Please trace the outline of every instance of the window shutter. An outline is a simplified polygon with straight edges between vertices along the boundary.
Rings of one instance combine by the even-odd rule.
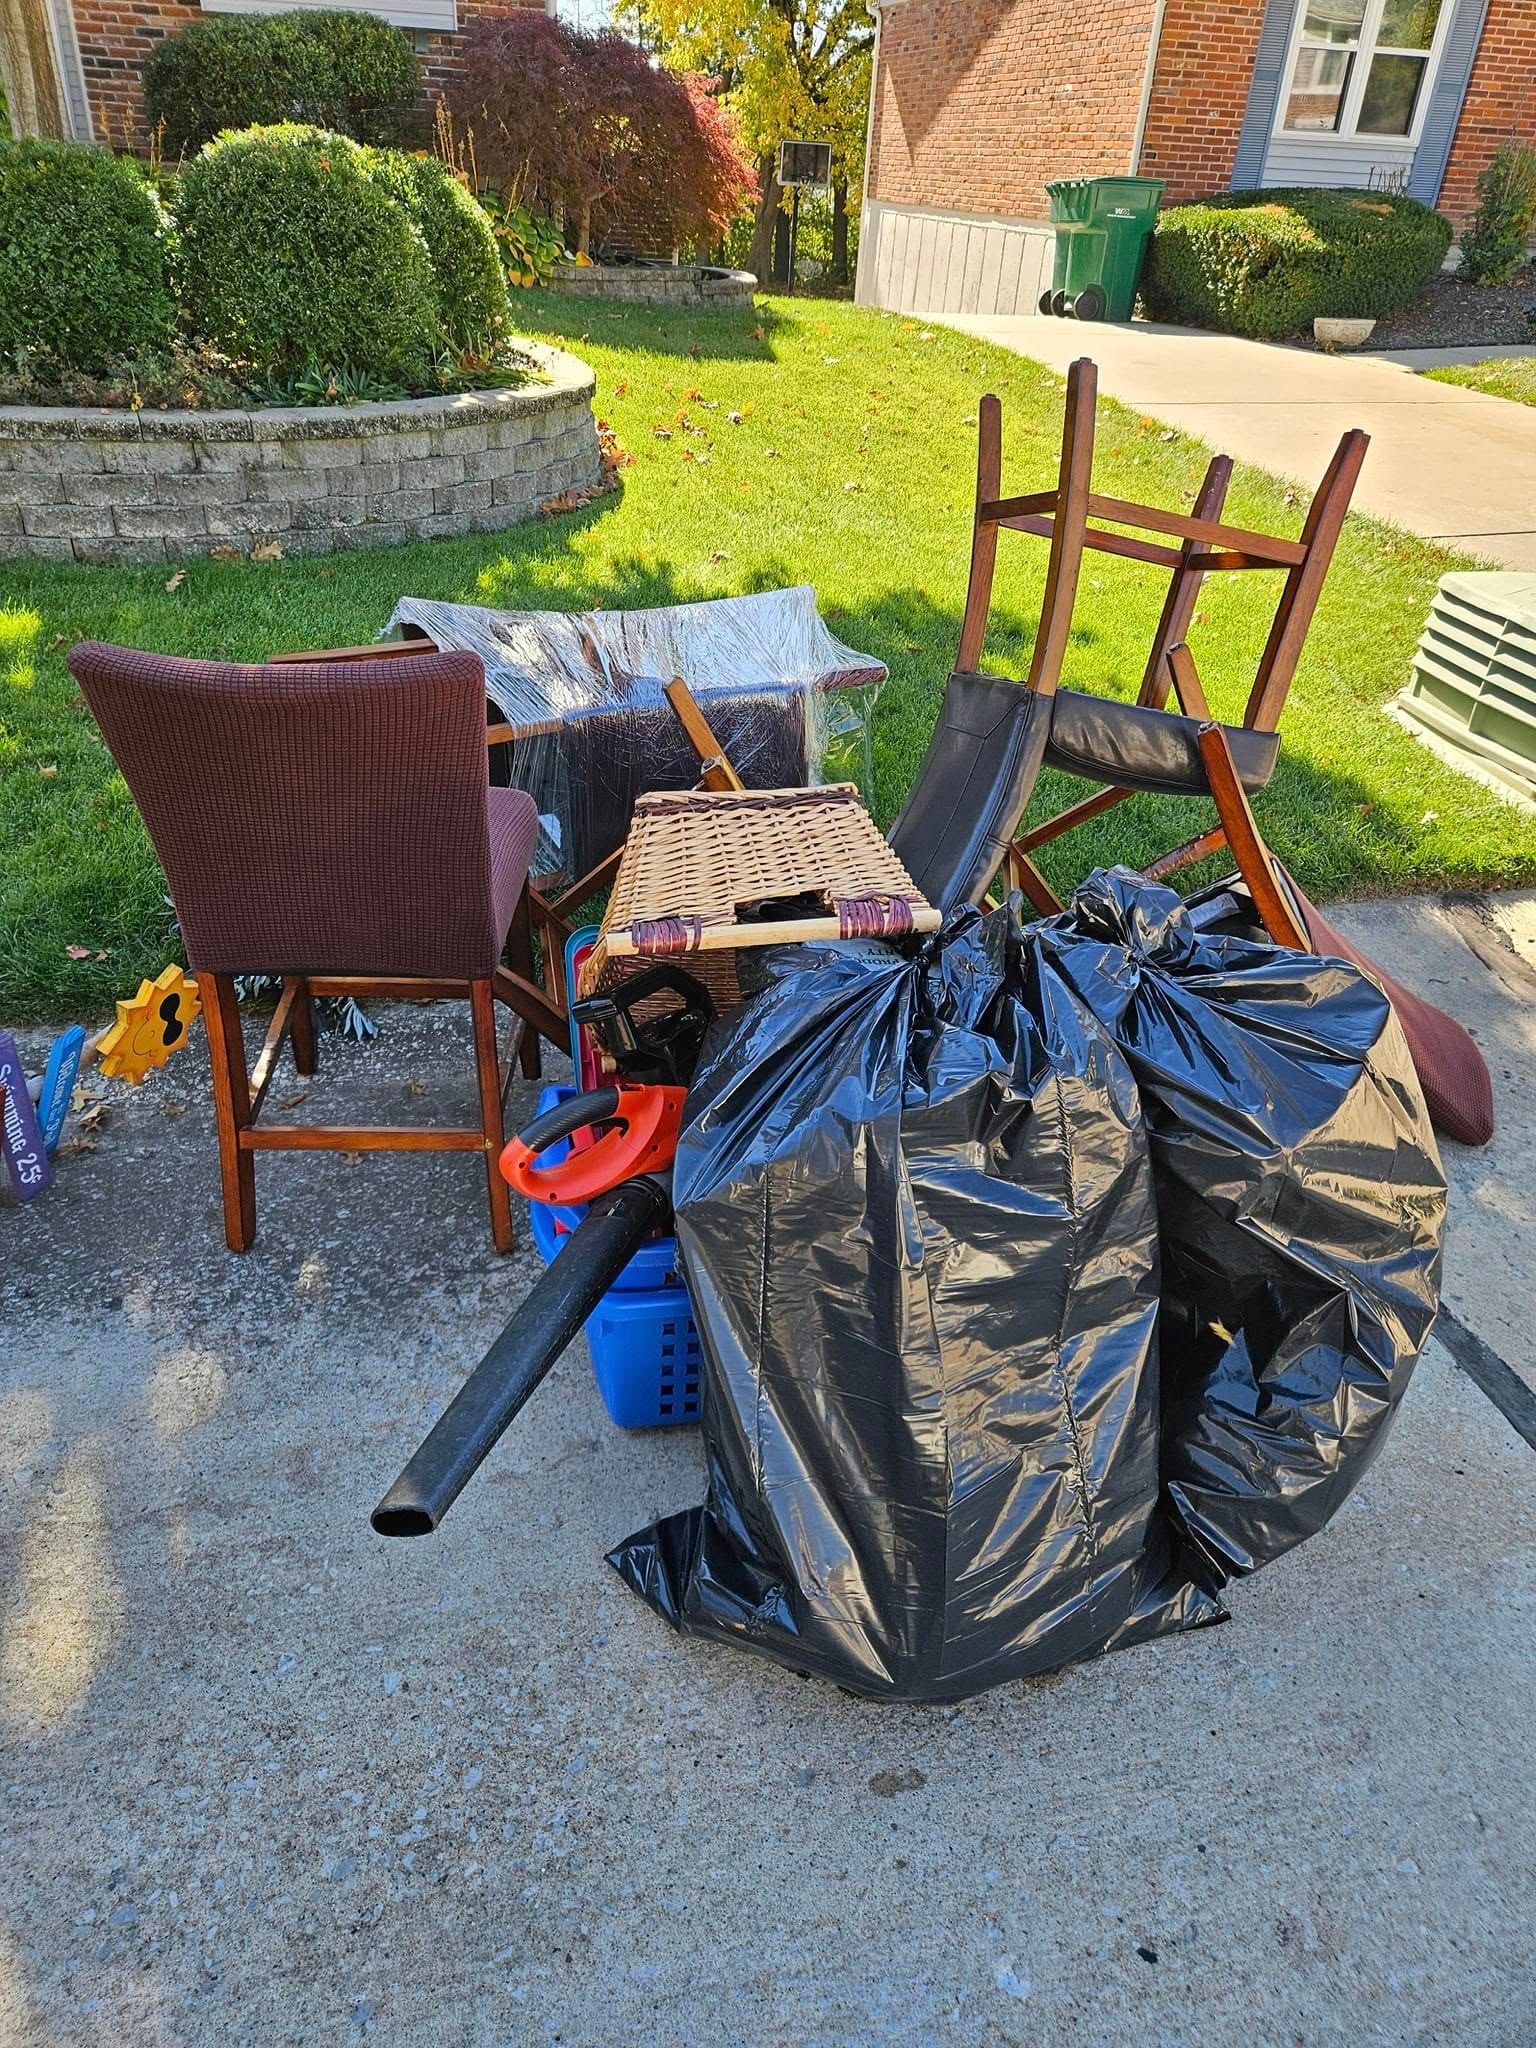
[[[1438,198],[1487,13],[1488,0],[1453,0],[1455,10],[1434,80],[1419,144],[1414,156],[1408,189],[1410,196],[1433,207]]]
[[[1300,0],[1268,0],[1255,56],[1253,72],[1230,183],[1233,190],[1246,190],[1259,185],[1274,127],[1277,105]]]

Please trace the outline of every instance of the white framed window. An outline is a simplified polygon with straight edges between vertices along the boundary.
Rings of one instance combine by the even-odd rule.
[[[290,11],[300,8],[335,8],[372,14],[407,31],[455,32],[458,27],[456,0],[200,0],[202,11],[258,14]]]
[[[1285,86],[1280,98],[1276,135],[1416,143],[1427,107],[1433,75],[1454,11],[1454,0],[1303,0]]]

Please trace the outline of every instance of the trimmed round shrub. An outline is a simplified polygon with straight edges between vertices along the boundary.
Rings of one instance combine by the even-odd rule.
[[[433,271],[439,328],[444,340],[456,350],[490,354],[509,332],[510,310],[503,267],[489,219],[476,198],[439,158],[379,149],[371,155],[374,175],[405,210],[423,238]]]
[[[228,354],[272,371],[347,365],[383,380],[411,378],[428,364],[437,343],[436,296],[431,264],[422,236],[371,169],[371,153],[343,136],[292,124],[223,136],[188,163],[180,182],[176,213],[183,303],[195,332]]]
[[[373,15],[336,10],[297,10],[270,15],[212,14],[158,43],[144,66],[144,93],[150,126],[164,125],[164,152],[170,156],[197,149],[225,130],[288,122],[311,124],[373,144],[399,141],[421,94],[420,72],[414,49],[403,33]]]
[[[1377,192],[1344,188],[1279,188],[1224,194],[1160,214],[1140,288],[1151,317],[1264,339],[1280,339],[1306,327],[1318,316],[1377,317],[1406,304],[1434,279],[1442,265],[1453,234],[1449,221],[1418,201]]]
[[[101,148],[52,140],[0,140],[0,357],[10,358],[22,346],[45,350],[70,369],[94,371],[109,357],[165,342],[172,328],[175,307],[166,283],[167,219],[157,197],[132,161]]]

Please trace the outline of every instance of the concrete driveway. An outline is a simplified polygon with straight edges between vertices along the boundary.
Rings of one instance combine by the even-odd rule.
[[[1102,391],[1199,436],[1215,448],[1315,487],[1343,431],[1356,425],[1370,432],[1372,441],[1353,506],[1504,566],[1536,570],[1536,409],[1427,379],[1415,370],[1462,355],[1457,350],[1338,356],[1153,323],[1087,324],[1038,316],[954,315],[943,323],[984,337],[1061,370],[1082,354],[1098,362]],[[1474,360],[1506,351],[1469,351]]]
[[[874,1707],[727,1650],[676,1640],[605,1569],[605,1546],[702,1489],[696,1433],[621,1434],[607,1424],[578,1346],[432,1541],[386,1547],[365,1517],[421,1429],[502,1322],[534,1268],[490,1253],[475,1163],[446,1156],[263,1159],[257,1249],[243,1260],[223,1253],[201,1041],[137,1093],[118,1089],[96,1149],[62,1159],[56,1189],[26,1212],[0,1206],[0,1503],[5,1601],[0,1638],[0,2040],[9,2048],[445,2043],[586,2048],[995,2048],[995,2044],[1205,2048],[1524,2048],[1536,2035],[1529,1909],[1536,1877],[1536,1514],[1517,1367],[1531,1374],[1532,1090],[1536,898],[1352,908],[1350,933],[1477,1028],[1494,1062],[1502,1131],[1490,1150],[1454,1156],[1446,1347],[1432,1342],[1383,1456],[1327,1532],[1232,1593],[1233,1623],[944,1708]],[[424,1083],[440,1116],[467,1109],[467,1034],[455,1010],[393,1010],[374,1051],[328,1047],[309,1113],[395,1121]]]

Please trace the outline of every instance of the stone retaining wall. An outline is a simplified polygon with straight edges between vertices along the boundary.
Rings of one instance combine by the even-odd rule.
[[[634,303],[688,306],[750,306],[759,283],[754,274],[695,265],[651,266],[640,264],[586,265],[556,264],[551,280],[553,288],[569,294]]]
[[[505,528],[531,516],[549,498],[595,484],[601,478],[590,368],[566,352],[525,344],[550,381],[520,388],[338,408],[271,409],[247,412],[135,412],[73,408],[0,408],[0,556],[110,564],[160,562],[232,545],[245,552],[272,540],[290,555]]]

